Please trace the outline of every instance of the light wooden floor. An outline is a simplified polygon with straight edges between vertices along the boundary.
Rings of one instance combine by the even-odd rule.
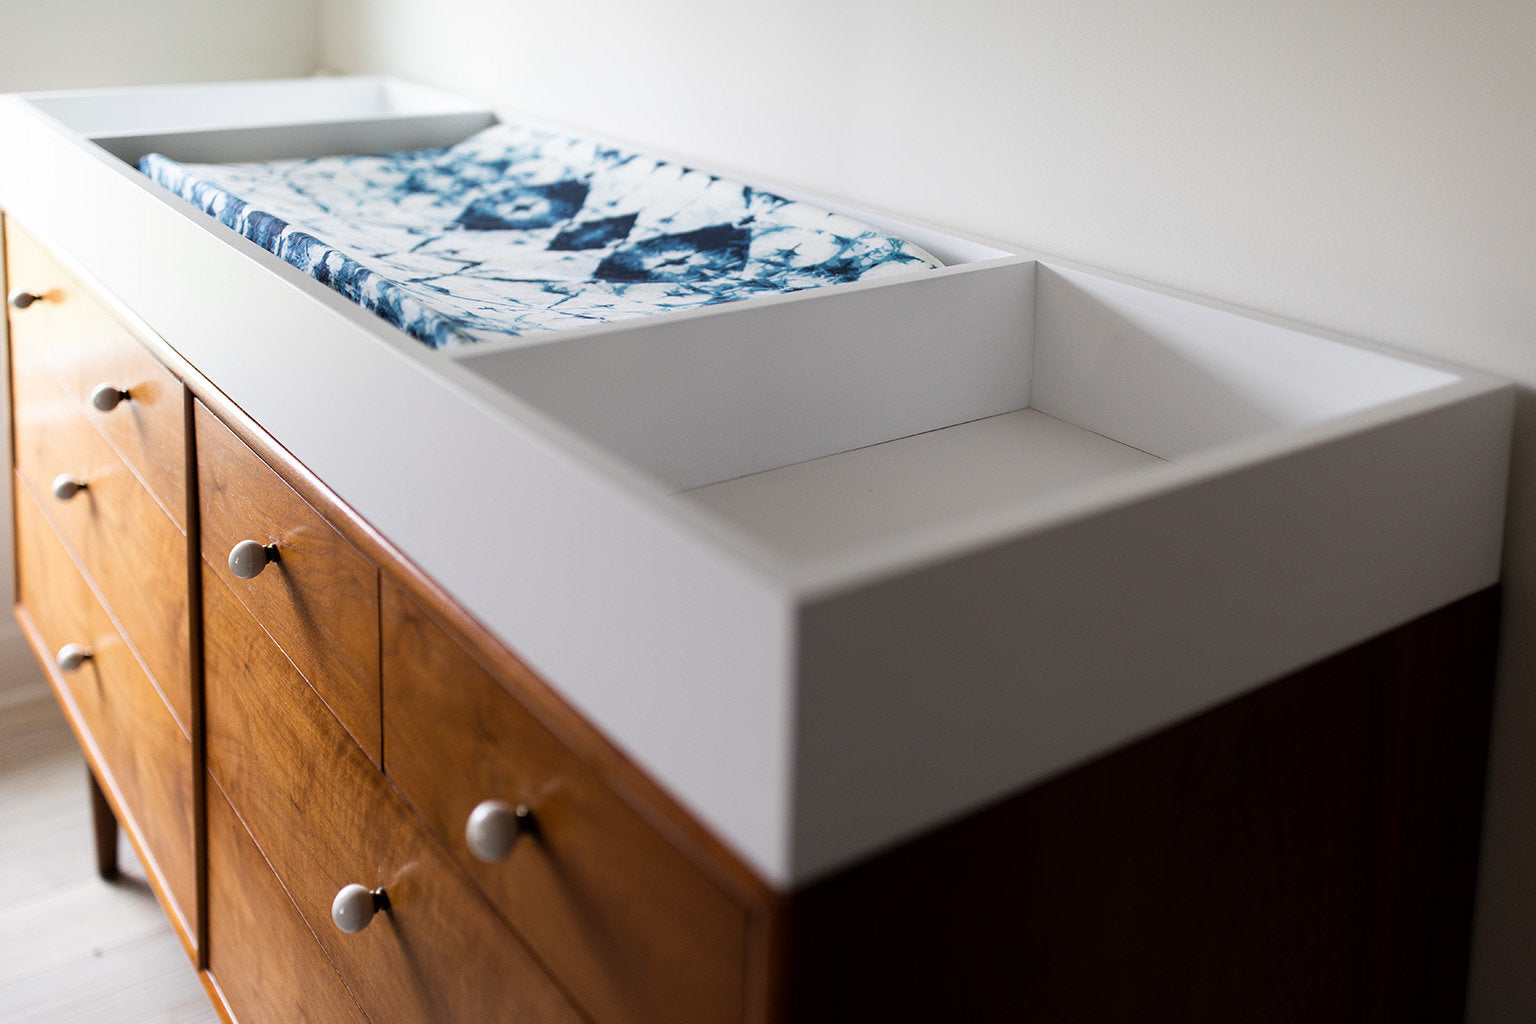
[[[61,712],[46,688],[0,694],[0,1024],[213,1024],[217,1019],[187,957],[151,893],[129,843],[120,839],[123,877],[114,883],[101,882],[94,870],[85,765]]]

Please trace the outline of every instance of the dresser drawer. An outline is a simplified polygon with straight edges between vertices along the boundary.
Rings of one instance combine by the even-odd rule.
[[[208,966],[220,993],[241,1024],[366,1024],[365,1018],[257,847],[216,785],[207,788],[208,893],[209,915]]]
[[[375,1023],[516,1020],[530,1024],[576,1024],[581,1018],[400,800],[393,789],[215,572],[204,569],[207,766],[365,1012]],[[383,889],[390,905],[357,934],[342,933],[331,921],[332,899],[349,883]]]
[[[383,677],[386,772],[466,871],[578,1002],[598,1024],[724,1024],[743,1020],[747,914],[609,788],[587,763],[554,737],[533,714],[411,601],[386,581],[383,591]],[[478,804],[486,799],[529,808],[533,825],[496,864],[481,862],[466,845],[466,823]]]
[[[375,566],[344,539],[221,421],[199,403],[196,412],[202,555],[206,564],[271,636],[377,764],[380,756],[378,673],[378,575]],[[276,547],[276,557],[252,578],[239,578],[229,565],[231,552],[238,544],[251,541]]]
[[[18,598],[24,619],[29,618],[42,649],[36,653],[51,667],[64,646],[77,643],[91,654],[72,671],[51,670],[70,718],[98,771],[98,777],[120,810],[123,825],[135,839],[184,936],[195,936],[196,885],[192,746],[112,624],[40,510],[23,487],[16,488],[16,520]]]
[[[23,309],[10,309],[12,357],[20,375],[39,370],[50,374],[60,383],[68,401],[105,438],[180,530],[186,531],[185,457],[185,409],[181,384],[93,294],[22,229],[9,219],[6,223],[8,287],[45,296]],[[101,402],[110,408],[99,408],[92,400],[105,384]]]
[[[19,375],[14,396],[16,467],[81,562],[125,632],[187,735],[192,728],[187,583],[187,543],[184,535],[101,436],[94,431],[48,375]],[[62,475],[86,484],[65,500],[55,496],[54,481]]]

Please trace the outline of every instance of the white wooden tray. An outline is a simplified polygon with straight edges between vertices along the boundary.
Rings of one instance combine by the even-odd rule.
[[[145,181],[126,163],[150,145],[196,160],[434,144],[486,124],[496,112],[400,84],[370,78],[24,96],[0,101],[0,202],[126,305],[492,629],[775,884],[792,887],[1496,581],[1513,392],[1499,381],[883,216],[823,197],[797,195],[909,237],[951,265],[919,280],[849,285],[552,336],[544,343],[433,353]]]

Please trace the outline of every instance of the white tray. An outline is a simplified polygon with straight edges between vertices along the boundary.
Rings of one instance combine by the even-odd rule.
[[[150,184],[123,162],[148,143],[213,160],[289,155],[360,132],[391,149],[471,130],[495,113],[394,82],[320,81],[219,86],[224,124],[197,87],[9,98],[0,104],[0,202],[130,308],[556,686],[775,885],[797,885],[1496,581],[1513,391],[1501,382],[764,184],[905,235],[952,265],[922,279],[843,286],[558,335],[548,342],[433,353]]]

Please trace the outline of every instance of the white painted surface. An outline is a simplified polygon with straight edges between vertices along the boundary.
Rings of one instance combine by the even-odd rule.
[[[94,138],[173,131],[226,130],[278,125],[291,129],[299,125],[341,123],[359,119],[454,113],[479,107],[452,94],[380,76],[357,76],[341,78],[279,79],[262,81],[260,91],[249,88],[250,83],[219,80],[201,83],[197,89],[160,84],[83,92],[76,90],[49,92],[27,89],[34,107],[79,134]]]
[[[690,488],[1023,407],[1028,403],[1031,359],[1030,262],[1011,256],[915,275],[902,284],[888,280],[756,301],[723,321],[713,308],[644,321],[627,329],[460,358],[462,365],[674,489]]]
[[[1149,289],[1057,266],[1040,268],[1036,296],[1036,344],[1034,406],[1167,459],[1187,456],[1219,444],[1316,422],[1449,383],[1454,375],[1352,346],[1338,345],[1298,329],[1198,304],[1169,304]]]
[[[1081,762],[1083,750],[1109,750],[1421,614],[1454,592],[1472,593],[1497,576],[1500,518],[1476,512],[1502,506],[1506,448],[1492,441],[1508,430],[1509,393],[1498,393],[1342,436],[1312,437],[1278,458],[1258,445],[1240,445],[1164,469],[1185,478],[1159,487],[1104,488],[1090,505],[1105,511],[1069,516],[1042,528],[995,532],[993,540],[874,585],[845,589],[805,605],[801,615],[794,876],[807,877],[834,868],[850,842],[892,841],[1014,791],[1018,779],[1041,780]],[[1433,489],[1421,489],[1427,472],[1437,477]],[[1133,470],[1140,484],[1154,474]]]
[[[677,498],[728,520],[788,562],[814,566],[847,551],[890,550],[892,539],[951,528],[957,520],[1010,514],[1047,496],[1162,462],[1149,454],[1030,408],[1009,412],[726,481],[681,493]]]
[[[245,82],[202,83],[192,90],[183,86],[152,86],[86,93],[69,91],[30,95],[31,105],[70,130],[90,138],[131,166],[150,151],[187,163],[311,157],[452,145],[495,122],[490,108],[440,91],[377,76],[264,81],[256,88]]]
[[[1493,582],[1497,571],[1510,392],[1480,375],[1380,362],[1391,374],[1342,372],[1383,360],[1151,291],[1137,292],[1052,263],[1041,272],[1097,299],[1087,314],[1060,303],[1046,320],[1058,343],[1134,307],[1140,328],[1115,339],[1177,354],[1152,360],[1142,385],[1175,404],[1189,387],[1277,347],[1286,355],[1227,383],[1231,403],[1260,405],[1284,395],[1290,412],[1257,427],[1245,416],[1167,465],[1141,460],[1084,483],[836,546],[805,559],[672,493],[678,485],[650,463],[671,442],[634,447],[601,419],[548,418],[514,395],[523,382],[474,374],[453,357],[426,349],[142,179],[121,162],[64,134],[20,99],[0,103],[0,130],[24,145],[0,153],[0,201],[122,301],[503,638],[776,885],[797,885],[877,848]],[[884,288],[946,303],[945,283],[976,281],[975,307],[1018,345],[984,340],[965,372],[1002,379],[1005,409],[1025,401],[1034,274],[990,277],[1010,264],[982,261],[904,284],[834,289],[695,312],[651,326],[618,325],[563,343],[585,353],[563,385],[618,366],[637,389],[651,386],[622,335],[668,341],[673,328],[727,376],[747,416],[752,380],[807,382],[798,347],[770,343],[805,332],[825,338],[853,382],[860,363],[903,384],[844,395],[855,423],[875,414],[873,442],[887,440],[932,368],[932,324],[918,319],[912,334],[867,305]],[[1080,437],[1033,433],[1046,465],[1070,458]],[[731,401],[690,386],[673,400],[708,404],[723,429]],[[810,435],[835,448],[867,439],[817,422]],[[1090,376],[1076,392],[1116,406],[1123,394]],[[753,465],[732,447],[755,439],[725,430],[724,465]],[[753,344],[699,350],[699,338],[739,336]]]

